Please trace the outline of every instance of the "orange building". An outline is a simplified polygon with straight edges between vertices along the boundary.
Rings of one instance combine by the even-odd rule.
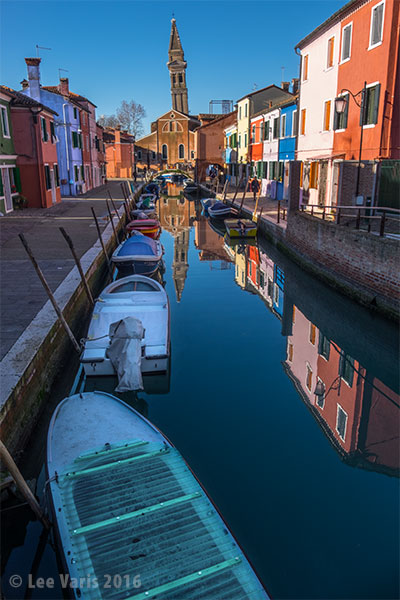
[[[204,122],[196,131],[196,147],[197,169],[197,178],[201,181],[205,179],[207,172],[207,167],[212,164],[217,165],[223,170],[224,159],[225,155],[225,135],[224,130],[232,125],[236,124],[237,116],[237,110],[230,113],[222,115],[217,115],[213,120]],[[203,116],[199,114],[199,119]]]
[[[106,178],[132,178],[135,166],[135,140],[134,136],[123,130],[118,127],[114,128],[106,127],[103,132],[103,139],[105,147],[106,173]]]
[[[358,158],[360,144],[361,124],[360,108],[345,90],[350,90],[360,105],[365,81],[366,87],[362,149],[362,160],[370,160],[388,158],[400,158],[399,102],[400,98],[399,71],[399,21],[400,3],[396,0],[360,0],[344,7],[340,27],[340,38],[337,92],[348,99],[346,111],[341,116],[335,113],[333,155],[349,160]]]

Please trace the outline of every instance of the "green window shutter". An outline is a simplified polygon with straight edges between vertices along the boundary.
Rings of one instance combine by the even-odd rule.
[[[22,189],[21,186],[20,171],[19,167],[15,167],[13,170],[14,174],[14,179],[17,191],[18,191],[20,194]]]
[[[77,146],[77,134],[74,130],[72,133],[72,145],[75,149]]]
[[[264,127],[265,131],[264,132],[264,138],[265,140],[269,139],[270,122],[268,121],[266,121]]]
[[[50,173],[50,169],[48,165],[45,165],[44,170],[45,168],[45,174],[46,190],[52,189],[51,188],[51,182]]]
[[[372,109],[372,123],[375,124],[378,122],[378,111],[379,107],[380,89],[381,85],[378,83],[375,87],[374,102]],[[380,7],[383,8],[383,5]]]
[[[83,165],[80,166],[81,176],[81,180],[84,181],[85,181],[84,173],[84,169]]]
[[[74,169],[75,179],[76,183],[79,179],[78,165],[77,167],[75,164]]]
[[[79,144],[79,148],[82,149],[82,134],[79,133],[78,136]]]
[[[60,185],[59,177],[58,164],[54,164],[54,169],[55,183],[56,187],[59,187]]]
[[[3,196],[4,195],[3,184],[1,174],[0,176],[0,196]]]
[[[44,117],[41,118],[42,132],[42,138],[44,142],[47,142],[48,138],[47,132],[47,128],[46,121]]]

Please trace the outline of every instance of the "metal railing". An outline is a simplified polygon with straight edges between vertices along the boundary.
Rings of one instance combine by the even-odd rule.
[[[300,211],[305,212],[316,218],[333,222],[337,225],[341,225],[368,232],[369,233],[378,234],[382,237],[385,235],[400,235],[400,209],[388,207],[349,206],[331,205],[321,206],[317,204],[300,204]]]

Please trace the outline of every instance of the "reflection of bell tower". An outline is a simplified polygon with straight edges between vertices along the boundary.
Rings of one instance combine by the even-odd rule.
[[[187,275],[188,267],[189,269],[188,260],[189,238],[189,230],[188,229],[178,232],[174,241],[174,257],[172,266],[173,274],[173,278],[177,300],[179,302],[180,302]]]
[[[185,73],[187,65],[186,61],[184,59],[184,55],[176,24],[174,17],[172,21],[168,56],[170,57],[167,65],[170,72],[171,84],[172,108],[185,114],[188,114],[188,93],[186,85],[186,75]]]

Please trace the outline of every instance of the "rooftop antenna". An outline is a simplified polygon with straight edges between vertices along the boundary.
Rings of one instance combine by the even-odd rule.
[[[59,79],[61,79],[61,71],[68,72],[69,72],[68,70],[61,68],[58,69],[59,75]]]
[[[253,90],[256,90],[258,87],[257,83],[254,83],[253,86]]]
[[[36,44],[36,52],[38,59],[39,57],[39,49],[52,50],[51,48],[45,47],[40,46]]]

